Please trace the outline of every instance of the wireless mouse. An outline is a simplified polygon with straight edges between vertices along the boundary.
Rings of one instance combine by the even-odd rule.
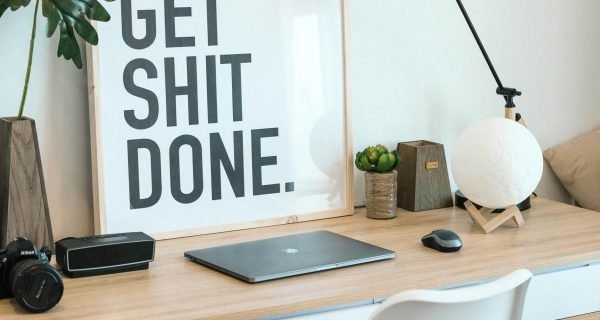
[[[462,248],[463,243],[460,237],[455,233],[451,231],[447,230],[435,230],[430,233],[424,236],[423,236],[421,240],[424,246],[443,252],[456,252]]]

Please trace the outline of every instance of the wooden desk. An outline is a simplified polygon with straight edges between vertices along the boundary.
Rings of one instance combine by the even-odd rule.
[[[0,300],[0,319],[36,318],[45,319],[143,319],[151,318],[170,319],[245,319],[280,314],[389,296],[402,290],[417,288],[434,288],[448,285],[475,281],[505,274],[517,268],[540,269],[591,260],[600,259],[600,213],[541,199],[535,199],[532,208],[524,213],[526,224],[520,231],[509,222],[491,234],[485,234],[473,224],[465,211],[453,208],[416,213],[399,210],[398,218],[390,220],[371,220],[364,217],[364,210],[360,210],[353,216],[264,228],[162,241],[157,242],[156,257],[149,270],[77,279],[64,278],[65,292],[60,304],[47,313],[32,316],[23,312],[14,300]],[[256,284],[248,284],[189,261],[183,257],[183,251],[302,232],[325,229],[390,249],[397,252],[396,259]],[[454,230],[464,239],[464,247],[459,253],[445,254],[423,247],[420,242],[421,236],[439,227]]]

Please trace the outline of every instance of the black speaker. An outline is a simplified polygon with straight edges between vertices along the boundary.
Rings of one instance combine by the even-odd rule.
[[[154,258],[155,240],[149,236],[141,232],[134,232],[132,233],[112,234],[79,238],[66,238],[56,242],[56,258],[57,262],[63,269],[63,273],[71,277],[76,277],[89,276],[137,270],[147,269],[150,263]]]

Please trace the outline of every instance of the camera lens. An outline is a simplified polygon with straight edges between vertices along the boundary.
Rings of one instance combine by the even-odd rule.
[[[27,259],[16,263],[10,272],[8,283],[13,294],[19,304],[28,311],[37,313],[47,311],[56,305],[60,300],[62,296],[64,287],[60,276],[56,270],[49,265],[41,263],[37,260],[31,259]]]

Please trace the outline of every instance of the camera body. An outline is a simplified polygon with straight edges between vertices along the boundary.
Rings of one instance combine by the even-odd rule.
[[[31,312],[43,312],[48,310],[55,306],[61,299],[64,289],[62,280],[59,274],[49,263],[51,256],[51,251],[46,246],[39,251],[32,242],[25,238],[19,237],[10,242],[4,250],[0,251],[0,298],[5,298],[14,297],[22,307]]]

